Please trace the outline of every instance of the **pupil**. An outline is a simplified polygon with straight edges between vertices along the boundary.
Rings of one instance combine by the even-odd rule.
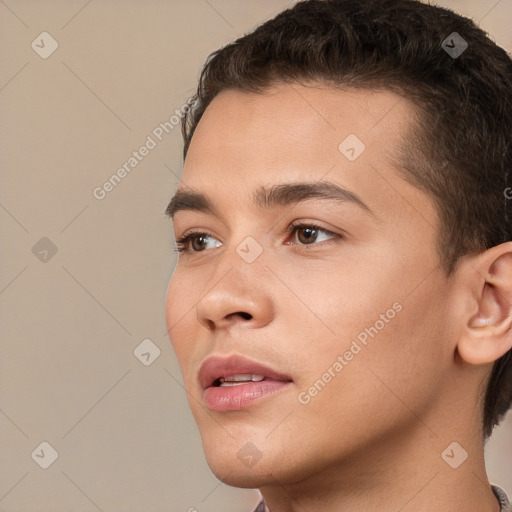
[[[301,240],[301,242],[309,243],[315,239],[316,237],[317,231],[318,230],[307,227],[308,228],[302,228],[299,232],[299,240],[300,238],[301,233],[307,233],[305,240]]]
[[[203,235],[195,237],[192,241],[192,243],[194,250],[196,250],[200,251],[204,248],[203,246],[205,238]]]

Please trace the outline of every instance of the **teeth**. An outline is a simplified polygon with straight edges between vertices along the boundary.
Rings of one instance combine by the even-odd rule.
[[[249,382],[256,382],[264,380],[265,376],[245,374],[247,375],[240,375],[228,376],[219,378],[220,386],[234,386]]]
[[[237,375],[222,377],[219,379],[222,381],[228,382],[247,381],[260,381],[264,379],[264,376],[256,375],[244,374],[246,375]]]

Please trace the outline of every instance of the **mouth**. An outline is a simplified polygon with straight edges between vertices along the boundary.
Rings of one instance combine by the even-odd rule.
[[[223,387],[236,386],[244,384],[251,382],[260,382],[267,379],[263,376],[259,375],[250,375],[235,375],[231,376],[221,377],[215,380],[212,384],[212,386],[217,387]]]
[[[201,387],[204,390],[210,387],[224,387],[241,385],[253,382],[270,381],[289,382],[293,381],[289,376],[279,372],[264,364],[238,355],[233,355],[228,357],[212,356],[206,359],[201,366],[198,376]]]
[[[198,377],[203,391],[203,399],[207,407],[213,410],[220,411],[239,410],[251,404],[257,399],[270,395],[289,387],[293,381],[289,376],[279,372],[262,363],[257,362],[238,355],[227,357],[212,356],[205,360],[200,369]]]

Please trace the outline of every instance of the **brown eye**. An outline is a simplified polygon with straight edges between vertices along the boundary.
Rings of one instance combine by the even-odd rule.
[[[192,236],[190,240],[192,249],[195,251],[202,251],[205,247],[206,242],[206,238],[205,236],[200,234],[201,235]]]
[[[300,245],[310,245],[336,238],[341,238],[341,236],[314,224],[298,223],[290,226],[289,230],[293,233],[293,243]]]
[[[222,244],[213,237],[205,233],[191,233],[176,240],[176,246],[175,250],[180,253],[188,254],[189,253],[204,252],[205,249],[208,249],[207,245],[210,240],[216,241],[214,247],[218,247]]]
[[[298,238],[298,239],[301,243],[308,244],[315,242],[318,235],[318,230],[311,227],[302,227],[297,230]]]

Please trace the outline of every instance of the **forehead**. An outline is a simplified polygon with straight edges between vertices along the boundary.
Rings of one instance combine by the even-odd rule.
[[[410,101],[395,93],[385,90],[348,89],[342,90],[316,84],[307,87],[293,84],[280,84],[262,93],[245,93],[233,90],[225,90],[215,97],[204,113],[193,136],[182,173],[183,184],[234,206],[238,200],[247,201],[255,189],[265,185],[297,181],[328,180],[356,193],[376,209],[400,208],[396,194],[412,201],[430,202],[426,195],[399,177],[398,149],[418,115],[416,109]]]
[[[229,147],[231,153],[241,149],[246,157],[253,156],[260,160],[266,156],[259,153],[259,149],[265,147],[267,155],[275,159],[284,151],[290,150],[303,156],[327,151],[327,154],[337,158],[339,154],[338,145],[350,134],[354,134],[373,150],[377,149],[383,135],[389,150],[393,148],[408,124],[414,120],[415,108],[410,101],[388,90],[350,89],[341,90],[317,84],[306,87],[295,84],[279,84],[262,93],[248,93],[232,90],[223,90],[208,106],[194,134],[189,152],[191,161],[195,158],[194,146],[199,146],[203,157],[206,151],[218,155],[217,149]]]

